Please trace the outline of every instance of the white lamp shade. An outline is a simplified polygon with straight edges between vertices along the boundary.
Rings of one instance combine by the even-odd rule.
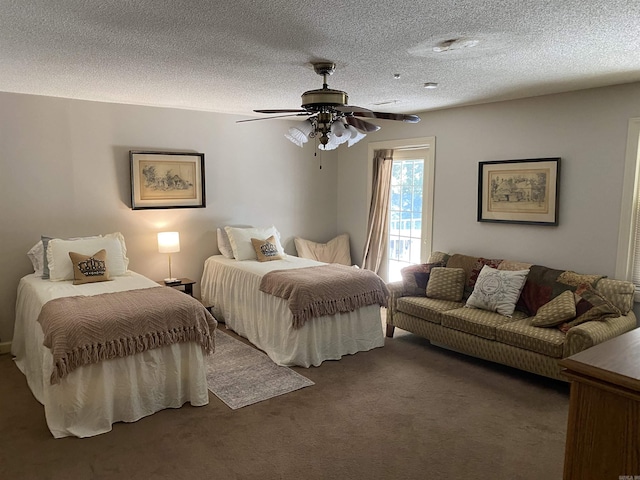
[[[160,232],[157,234],[158,242],[158,249],[159,253],[173,253],[180,252],[179,232]]]
[[[292,142],[297,145],[301,147],[308,141],[309,136],[313,130],[313,126],[311,122],[306,120],[295,127],[291,127],[285,137]]]
[[[351,133],[351,137],[348,141],[348,147],[352,146],[353,145],[361,140],[366,136],[365,134],[360,132],[352,126],[348,124],[348,129]]]

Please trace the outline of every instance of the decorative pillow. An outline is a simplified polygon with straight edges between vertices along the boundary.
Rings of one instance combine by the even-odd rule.
[[[430,272],[426,290],[426,296],[430,298],[453,301],[460,301],[463,296],[466,274],[463,268],[433,267]]]
[[[575,293],[576,303],[576,311],[577,315],[575,319],[570,322],[562,324],[559,328],[565,332],[571,328],[582,323],[593,320],[603,320],[620,316],[621,314],[620,310],[615,306],[606,298],[599,293],[589,284],[584,284],[579,286]]]
[[[279,253],[277,249],[275,238],[276,237],[272,236],[265,240],[253,238],[251,240],[253,246],[258,260],[259,262],[263,262],[282,259],[283,258]]]
[[[234,258],[238,260],[256,260],[257,256],[250,238],[256,238],[262,240],[267,239],[273,235],[276,241],[276,246],[280,255],[285,256],[284,250],[280,242],[280,235],[275,226],[265,227],[240,228],[236,227],[225,226],[224,228],[228,235],[232,249]]]
[[[401,271],[403,282],[403,291],[404,295],[417,296],[425,296],[427,295],[426,291],[432,268],[437,267],[444,267],[444,263],[429,263],[423,264],[411,265],[403,268]]]
[[[433,252],[432,251],[427,261],[427,263],[442,263],[446,264],[449,259],[450,255],[448,253],[437,251]]]
[[[576,315],[576,300],[573,292],[567,290],[538,309],[536,315],[532,318],[531,325],[539,327],[552,327],[560,325],[568,320],[573,319]]]
[[[480,272],[474,286],[473,291],[466,303],[467,307],[474,307],[490,311],[494,311],[508,317],[512,316],[518,299],[527,277],[529,270],[513,271],[502,271],[485,265]]]
[[[349,235],[345,233],[337,236],[326,243],[318,243],[298,237],[294,238],[295,246],[299,257],[311,259],[327,263],[336,263],[351,266],[351,260],[349,239]]]
[[[217,228],[217,238],[218,248],[221,254],[227,258],[234,258],[233,253],[233,249],[232,249],[228,235],[225,229]]]
[[[107,253],[105,248],[91,255],[86,255],[74,252],[68,252],[73,266],[74,277],[73,284],[78,285],[82,284],[107,281],[110,280],[106,261],[107,257]]]
[[[502,261],[502,259],[489,259],[481,257],[476,257],[460,254],[453,254],[447,261],[447,267],[452,268],[461,268],[465,269],[466,281],[464,292],[464,298],[468,298],[472,293],[475,283],[482,268],[486,265],[496,269]]]
[[[71,240],[53,239],[49,240],[46,252],[50,274],[50,281],[74,280],[74,276],[72,263],[69,260],[69,252],[75,252],[87,255],[91,255],[95,252],[105,248],[107,255],[107,266],[110,276],[117,276],[126,275],[129,261],[126,255],[126,247],[122,234],[118,232],[103,236]]]

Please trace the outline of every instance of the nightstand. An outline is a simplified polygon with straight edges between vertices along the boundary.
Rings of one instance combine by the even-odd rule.
[[[157,283],[181,290],[188,295],[193,296],[193,286],[196,282],[188,278],[178,278],[179,282],[168,284],[163,281],[158,281]]]

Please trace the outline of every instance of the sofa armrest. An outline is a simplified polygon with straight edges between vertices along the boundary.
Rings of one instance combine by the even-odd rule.
[[[626,315],[614,318],[610,318],[603,321],[595,320],[589,321],[574,327],[568,331],[563,351],[563,358],[565,358],[629,331],[637,328],[637,321],[633,311],[629,311]]]
[[[402,297],[404,293],[404,289],[402,280],[397,282],[388,283],[387,287],[389,291],[389,297],[387,313],[386,322],[389,325],[394,325],[393,320],[393,316],[397,309],[397,302],[398,298]]]

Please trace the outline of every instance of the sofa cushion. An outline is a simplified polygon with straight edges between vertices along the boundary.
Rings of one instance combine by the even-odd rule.
[[[526,318],[527,314],[519,311],[515,311],[512,318],[493,312],[480,309],[466,307],[444,312],[441,315],[441,324],[446,327],[454,329],[475,335],[491,340],[495,340],[497,327],[519,319]]]
[[[574,293],[570,291],[565,291],[546,304],[539,308],[535,316],[531,320],[531,325],[538,327],[553,327],[561,324],[576,317],[576,299]]]
[[[433,252],[432,251],[427,261],[427,263],[442,263],[446,265],[447,262],[450,257],[448,253],[437,251]]]
[[[431,274],[426,290],[426,296],[430,298],[459,302],[463,296],[465,281],[465,273],[463,269],[459,268],[433,267]]]
[[[423,297],[409,296],[411,297],[402,297],[397,300],[397,311],[418,317],[424,320],[439,324],[441,323],[441,317],[440,313],[446,311],[463,307],[464,303]]]
[[[467,301],[467,305],[491,311],[495,311],[510,318],[515,310],[516,303],[527,277],[529,270],[511,271],[502,271],[485,265],[482,269],[475,284],[474,289]]]
[[[532,326],[530,317],[499,325],[496,329],[496,341],[556,358],[562,358],[566,335],[557,328],[544,328]]]
[[[404,295],[419,296],[426,296],[427,283],[429,282],[431,269],[435,267],[441,267],[445,264],[440,262],[436,262],[434,263],[420,264],[407,266],[401,269],[402,280],[403,282]]]

